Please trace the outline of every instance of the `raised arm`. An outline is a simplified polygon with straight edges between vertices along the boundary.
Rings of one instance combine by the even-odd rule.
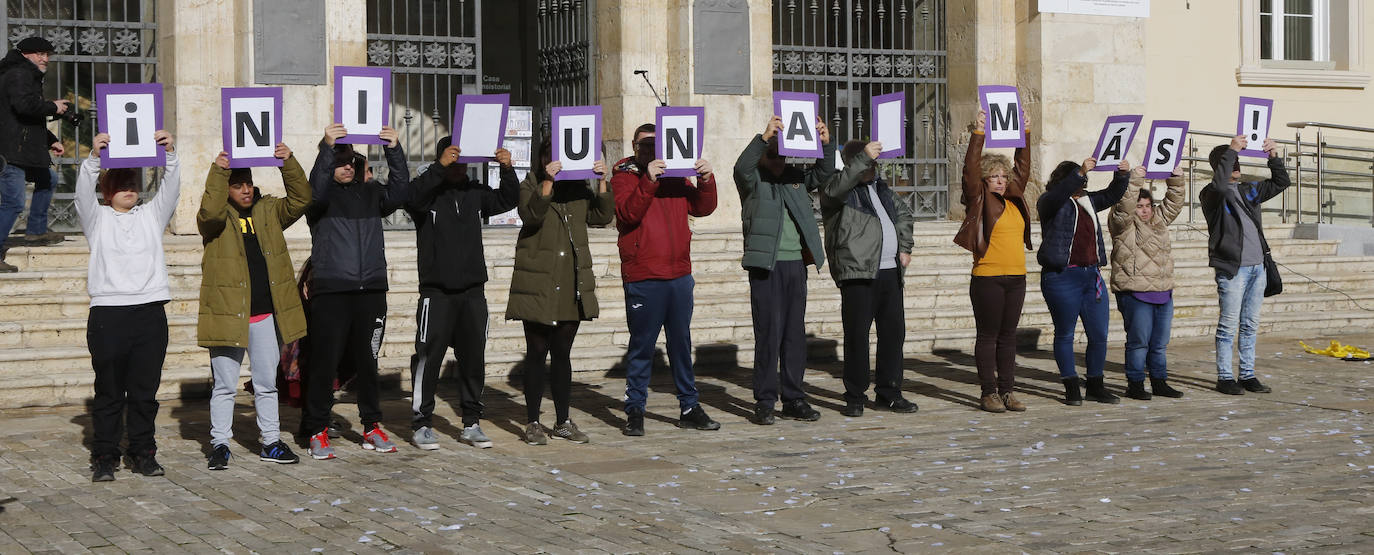
[[[1174,173],[1165,181],[1167,190],[1160,206],[1161,215],[1165,224],[1171,224],[1180,214],[1185,202],[1185,183],[1181,173],[1181,168],[1175,168]]]
[[[1258,205],[1282,193],[1291,183],[1282,156],[1278,153],[1276,143],[1271,139],[1265,139],[1264,150],[1268,155],[1267,164],[1271,172],[1271,178],[1258,183],[1256,187],[1259,196],[1254,202]]]
[[[1095,165],[1095,159],[1090,158],[1084,160],[1078,172],[1071,172],[1055,182],[1048,183],[1045,192],[1039,196],[1036,207],[1038,216],[1041,222],[1046,222],[1052,219],[1062,205],[1069,200],[1072,195],[1086,185],[1087,181],[1086,175]]]
[[[589,182],[595,195],[589,204],[586,219],[586,224],[595,227],[603,227],[609,224],[615,216],[615,199],[613,190],[609,188],[606,177],[609,173],[609,169],[603,160],[598,160],[594,165],[593,170],[598,174],[598,178]]]
[[[180,191],[179,162],[174,147],[173,136],[164,130],[159,130],[155,135],[155,140],[166,151],[166,164],[162,176],[162,180],[156,195],[150,203],[150,208],[154,213],[163,227],[169,224],[177,206]]]
[[[90,155],[84,160],[79,168],[76,180],[75,205],[79,221],[85,234],[89,236],[93,229],[91,225],[99,212],[99,204],[96,197],[95,188],[99,177],[100,165],[99,151],[108,141],[108,135],[100,134],[95,138]]]
[[[284,157],[283,164],[280,170],[285,188],[286,196],[285,202],[278,204],[278,217],[281,227],[285,229],[292,225],[304,215],[312,200],[312,188],[301,166],[290,149],[283,143],[278,143],[275,155],[280,158]]]
[[[503,148],[496,150],[496,161],[499,166],[499,181],[497,190],[487,189],[482,196],[482,215],[489,217],[507,212],[516,207],[519,199],[520,180],[512,165],[509,151]]]
[[[823,156],[806,171],[805,184],[808,191],[817,191],[834,178],[837,173],[835,165],[837,155],[835,146],[831,143],[825,143],[822,148]]]
[[[881,152],[881,144],[875,141],[867,144],[863,150],[853,156],[843,171],[839,172],[838,178],[829,180],[822,189],[822,201],[828,201],[832,203],[842,203],[851,190],[860,184],[861,178],[867,171],[874,168],[876,155]]]
[[[742,200],[750,196],[757,187],[760,180],[758,168],[758,164],[768,149],[768,144],[762,135],[757,135],[746,146],[738,158],[734,166],[733,173],[736,189]]]
[[[1145,185],[1144,171],[1143,167],[1139,167],[1131,173],[1126,192],[1111,208],[1108,218],[1108,227],[1113,237],[1123,230],[1133,216],[1139,192]]]
[[[981,197],[986,191],[986,185],[982,178],[980,163],[985,139],[985,135],[983,131],[977,129],[971,134],[965,157],[962,174],[962,194],[961,203],[967,206],[973,198]]]
[[[551,203],[551,193],[544,194],[545,182],[551,190],[552,184],[552,177],[557,172],[549,169],[550,177],[542,182],[536,176],[536,172],[531,170],[520,185],[518,206],[517,204],[518,214],[525,226],[537,227],[541,225]],[[548,167],[553,167],[556,163],[560,169],[562,163],[552,162]]]
[[[664,165],[661,161],[654,160],[642,174],[636,167],[618,167],[614,170],[611,181],[611,188],[614,195],[615,215],[618,226],[626,230],[632,229],[638,226],[652,204],[659,186],[657,177],[663,173]],[[625,165],[633,166],[635,162],[631,161]]]
[[[1109,208],[1122,199],[1129,184],[1131,173],[1129,163],[1123,160],[1113,174],[1113,179],[1106,189],[1089,193],[1089,197],[1095,211],[1101,211]]]
[[[696,180],[696,187],[689,191],[687,197],[689,204],[689,215],[695,217],[704,217],[713,213],[718,204],[717,187],[711,165],[703,159],[698,161],[696,166],[698,173]]]
[[[382,149],[389,169],[386,189],[380,209],[380,216],[386,217],[404,205],[410,196],[410,177],[408,164],[403,150],[399,143],[396,131],[388,126],[384,126],[380,138],[391,141]]]
[[[196,217],[197,229],[207,243],[219,235],[226,228],[229,216],[228,207],[228,180],[230,173],[227,154],[222,151],[211,165],[206,177],[205,188]]]

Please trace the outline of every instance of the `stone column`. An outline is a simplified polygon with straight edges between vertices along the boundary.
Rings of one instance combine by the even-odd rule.
[[[1021,85],[1018,64],[1016,0],[983,0],[978,2],[951,3],[947,8],[947,46],[949,113],[949,141],[947,147],[949,186],[949,218],[957,221],[963,218],[964,208],[960,201],[962,168],[974,119],[979,109],[977,87],[981,85]]]

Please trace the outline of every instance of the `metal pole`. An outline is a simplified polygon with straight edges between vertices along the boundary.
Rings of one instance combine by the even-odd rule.
[[[1286,188],[1283,194],[1281,213],[1281,221],[1286,224],[1289,218],[1288,214],[1289,208],[1289,192]],[[1287,159],[1287,147],[1284,147],[1281,159]]]
[[[1318,127],[1316,142],[1316,157],[1317,185],[1316,193],[1317,211],[1316,223],[1320,224],[1321,222],[1324,205],[1322,198],[1323,187],[1324,183],[1324,142],[1322,129]]]
[[[1301,137],[1301,128],[1297,128],[1295,132],[1296,151],[1294,160],[1295,164],[1295,176],[1294,185],[1296,189],[1296,223],[1300,225],[1303,221],[1302,204],[1302,159],[1303,155]]]
[[[1195,139],[1189,137],[1188,142],[1189,163],[1187,197],[1188,205],[1188,223],[1195,223],[1195,203],[1194,184],[1196,169],[1196,161],[1195,159],[1196,151],[1194,143]]]

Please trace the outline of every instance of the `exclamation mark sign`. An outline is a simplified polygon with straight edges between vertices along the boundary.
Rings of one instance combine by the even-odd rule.
[[[1260,112],[1257,110],[1253,110],[1252,113],[1253,118],[1252,127],[1252,134],[1249,140],[1252,142],[1256,142],[1262,140],[1258,135],[1258,127],[1260,123]]]
[[[361,125],[367,125],[367,91],[361,88],[358,92],[358,100],[357,104],[358,110],[358,123]]]
[[[126,138],[128,146],[135,146],[139,145],[137,118],[133,117],[137,110],[137,103],[129,102],[124,105],[125,110],[129,117],[126,118]]]

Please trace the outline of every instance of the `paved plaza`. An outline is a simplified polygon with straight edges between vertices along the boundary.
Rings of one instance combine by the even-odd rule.
[[[939,352],[907,359],[908,396],[922,407],[914,416],[870,411],[861,418],[841,417],[839,362],[814,363],[807,377],[821,421],[760,427],[744,420],[752,403],[748,369],[710,370],[699,379],[704,407],[724,425],[720,432],[679,431],[668,372],[659,372],[650,399],[647,437],[629,439],[618,432],[623,382],[615,377],[578,377],[572,416],[593,439],[587,446],[560,442],[536,448],[518,441],[524,399],[509,379],[491,380],[487,398],[494,449],[477,450],[458,443],[452,384],[442,385],[438,419],[444,449],[425,453],[405,443],[397,454],[380,455],[357,447],[356,408],[341,402],[337,412],[353,423],[336,460],[284,466],[260,462],[248,397],[240,395],[232,464],[227,471],[206,471],[207,401],[164,402],[157,431],[166,477],[146,478],[121,469],[115,482],[91,484],[82,434],[91,424],[80,407],[0,411],[0,552],[539,552],[1057,552],[1374,551],[1374,459],[1365,429],[1372,426],[1374,365],[1303,354],[1296,340],[1324,344],[1331,338],[1270,336],[1260,339],[1260,376],[1276,392],[1230,397],[1214,392],[1211,341],[1176,342],[1171,349],[1171,371],[1185,398],[1064,407],[1050,352],[1022,352],[1019,388],[1029,412],[992,414],[976,410],[977,388],[969,352]],[[384,406],[392,435],[408,437],[409,402],[393,390]],[[1114,346],[1108,365],[1109,384],[1124,390],[1119,346]],[[1360,333],[1336,339],[1370,347],[1374,334]],[[282,429],[294,431],[299,411],[287,408]]]

